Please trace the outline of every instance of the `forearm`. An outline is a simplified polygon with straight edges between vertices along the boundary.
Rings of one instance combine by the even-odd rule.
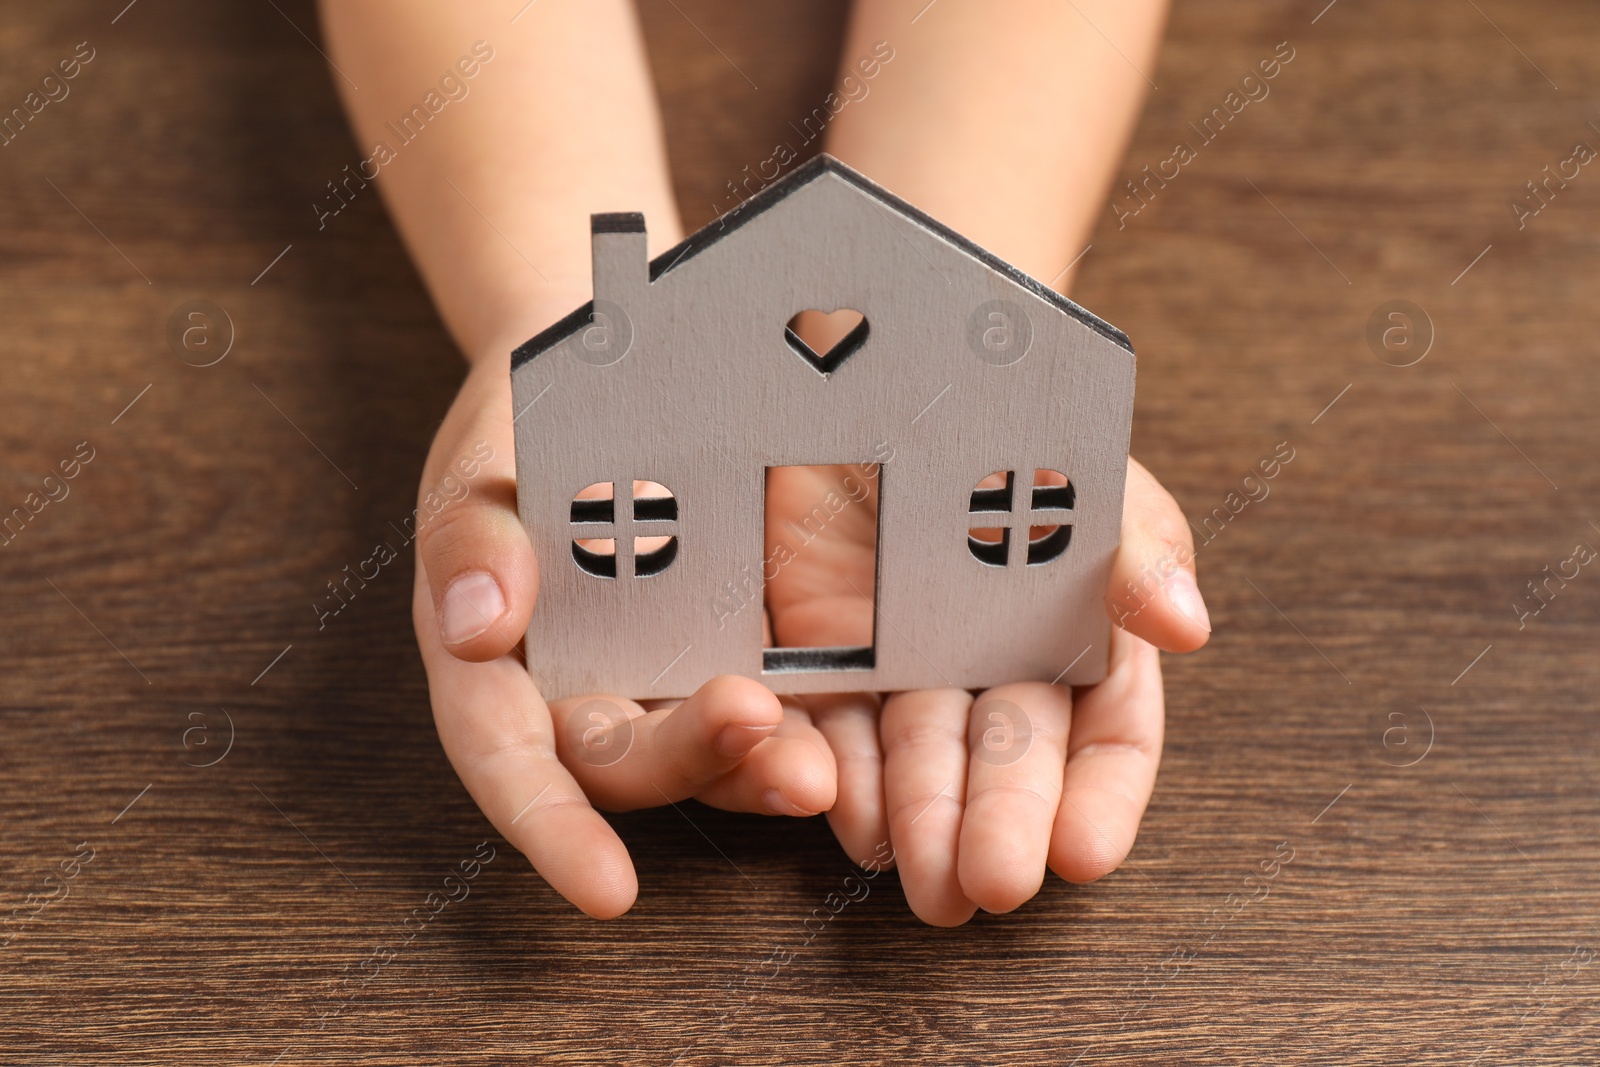
[[[604,211],[644,211],[653,254],[681,238],[647,60],[630,0],[539,0],[518,14],[523,0],[448,4],[430,0],[322,0],[324,32],[363,162],[360,171],[374,180],[445,322],[468,359],[499,356],[590,296],[589,214]],[[493,53],[470,78],[454,66],[463,55],[475,60],[488,49]],[[422,104],[426,121],[401,122]],[[437,113],[429,114],[424,100],[431,91]]]
[[[1138,116],[1154,67],[1166,10],[1165,0],[934,0],[856,0],[844,54],[845,69],[883,40],[896,50],[873,82],[868,100],[842,110],[828,131],[828,151],[1033,276],[1066,291],[1072,272],[1061,273],[1085,246]]]

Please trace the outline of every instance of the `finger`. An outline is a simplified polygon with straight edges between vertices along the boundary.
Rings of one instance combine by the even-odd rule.
[[[958,844],[964,808],[967,773],[967,721],[972,698],[964,690],[942,689],[892,694],[886,701],[880,720],[880,736],[884,754],[884,794],[894,855],[909,906],[918,917],[931,925],[952,926],[966,922],[977,908],[964,894],[958,875]]]
[[[1072,693],[1068,687],[1037,683],[1019,683],[990,689],[976,699],[969,718],[969,763],[966,807],[958,847],[960,888],[971,901],[990,912],[1009,912],[1034,896],[1042,886],[1057,812],[1060,807],[1072,709]]]
[[[559,756],[595,806],[617,812],[687,799],[724,776],[782,723],[784,712],[776,696],[756,681],[732,675],[714,678],[673,708],[646,712],[638,704],[620,697],[593,696],[564,699],[551,704]]]
[[[883,755],[878,732],[879,698],[869,693],[817,695],[805,699],[813,721],[832,753],[837,770],[836,801],[828,813],[828,821],[845,852],[859,866],[891,867],[880,858],[890,840],[883,790]]]
[[[1071,882],[1090,882],[1116,869],[1131,851],[1143,814],[1151,796],[1162,751],[1164,727],[1164,697],[1158,651],[1151,644],[1125,631],[1113,630],[1109,674],[1102,683],[1077,690],[1061,805],[1052,831],[1049,865],[1058,875]]]
[[[1191,529],[1174,499],[1141,464],[1129,456],[1125,485],[1125,497],[1120,546],[1115,557],[1107,590],[1107,607],[1117,624],[1166,651],[1191,652],[1205,644],[1210,634],[1210,618],[1196,581]]]
[[[818,732],[807,710],[791,699],[783,701],[783,719],[772,735],[758,744],[728,775],[695,794],[700,802],[727,810],[808,817],[835,806],[837,774],[834,758],[824,737]]]
[[[444,750],[469,793],[496,829],[524,855],[557,892],[591,916],[608,919],[627,911],[637,896],[637,879],[624,845],[606,821],[589,804],[577,782],[558,761],[550,714],[521,660],[511,654],[478,664],[455,658],[440,642],[424,567],[419,560],[412,611],[428,680],[435,721]]]
[[[509,374],[505,359],[485,359],[473,368],[436,439],[419,493],[416,528],[419,559],[428,573],[430,598],[441,645],[460,659],[483,662],[506,654],[521,640],[533,608],[538,578],[534,553],[516,512],[515,471]]]

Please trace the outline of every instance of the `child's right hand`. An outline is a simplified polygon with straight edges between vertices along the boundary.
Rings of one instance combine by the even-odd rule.
[[[736,676],[713,679],[675,707],[650,710],[619,696],[588,696],[545,704],[519,650],[537,592],[537,563],[516,511],[513,435],[508,357],[477,360],[436,436],[424,469],[419,496],[428,494],[467,457],[481,457],[486,442],[493,454],[469,481],[471,492],[449,503],[419,531],[413,617],[441,742],[461,780],[491,823],[558,892],[591,916],[612,917],[627,911],[638,893],[635,873],[622,841],[594,808],[629,810],[693,798],[729,810],[798,815],[816,814],[833,806],[837,774],[832,753],[805,710],[782,703],[760,683]]]

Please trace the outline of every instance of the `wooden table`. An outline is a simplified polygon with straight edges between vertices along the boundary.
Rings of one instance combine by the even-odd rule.
[[[311,205],[355,154],[320,54],[310,2],[76,1],[11,7],[0,22],[0,107],[9,109],[82,40],[95,58],[0,154],[0,514],[63,489],[0,546],[5,615],[0,631],[0,889],[6,914],[48,901],[0,951],[0,1063],[50,1062],[895,1063],[1571,1063],[1594,1060],[1600,806],[1595,805],[1600,568],[1573,563],[1575,545],[1600,546],[1594,353],[1600,169],[1586,167],[1517,214],[1508,206],[1582,142],[1599,145],[1593,4],[1211,0],[1180,5],[1124,175],[1141,177],[1188,140],[1196,158],[1099,226],[1076,296],[1133,335],[1141,360],[1135,447],[1199,525],[1284,441],[1295,458],[1198,553],[1217,633],[1202,654],[1168,661],[1168,754],[1140,841],[1125,869],[1088,888],[1052,881],[1020,912],[935,931],[910,916],[891,875],[832,915],[849,868],[822,820],[777,823],[685,805],[616,819],[639,865],[641,901],[623,920],[594,923],[561,902],[480,817],[438,749],[409,622],[409,554],[319,631],[313,604],[413,507],[415,473],[461,371],[375,195],[364,196],[321,233]],[[687,219],[703,222],[721,186],[824,95],[843,5],[644,2]],[[199,299],[225,308],[235,339],[220,363],[185,366],[166,342],[169,320]],[[1284,40],[1295,58],[1207,144],[1191,129]],[[413,939],[402,924],[465,860],[477,877]],[[1411,301],[1411,347],[1371,345],[1368,318],[1390,300]]]

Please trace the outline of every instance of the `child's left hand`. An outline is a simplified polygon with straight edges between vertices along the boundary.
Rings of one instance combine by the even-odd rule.
[[[637,892],[635,873],[623,843],[592,806],[614,811],[669,804],[692,797],[716,807],[773,814],[810,815],[832,806],[837,775],[831,751],[802,706],[781,701],[757,681],[739,677],[714,678],[671,709],[602,694],[545,703],[520,651],[538,587],[537,559],[517,514],[508,352],[474,365],[431,447],[421,485],[425,495],[483,445],[488,458],[475,464],[468,494],[452,499],[418,530],[413,614],[441,743],[466,787],[495,827],[536,866],[553,888],[592,916],[611,917],[629,909]],[[493,596],[481,596],[484,576],[492,579]],[[454,595],[475,584],[480,594]]]

